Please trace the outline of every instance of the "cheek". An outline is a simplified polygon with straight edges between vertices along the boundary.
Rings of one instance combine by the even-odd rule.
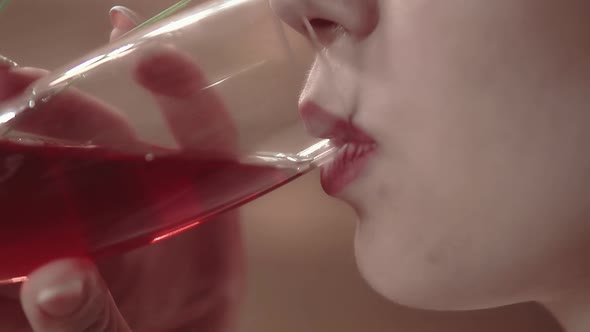
[[[393,98],[389,101],[395,108],[384,109],[366,107],[378,121],[372,122],[370,114],[364,118],[377,135],[381,150],[370,171],[364,192],[368,194],[357,204],[362,217],[356,242],[359,264],[374,287],[394,300],[408,305],[438,309],[474,309],[536,299],[547,291],[557,291],[560,284],[575,283],[577,278],[589,274],[579,269],[589,257],[575,252],[588,252],[589,232],[586,221],[590,216],[590,159],[585,151],[590,135],[584,124],[590,122],[584,107],[555,111],[553,102],[547,99],[543,107],[510,108],[510,104],[521,104],[525,102],[500,98],[494,107],[484,107],[475,100],[460,106],[450,101],[457,95],[449,93],[449,99],[438,98],[417,92],[412,97],[413,103],[404,105]],[[561,266],[558,270],[547,271],[547,266]]]
[[[572,112],[556,118],[550,110],[535,108],[525,120],[500,111],[488,113],[482,108],[480,115],[470,114],[468,110],[446,109],[441,113],[433,112],[434,106],[428,105],[407,115],[407,127],[394,125],[380,136],[381,150],[375,160],[365,185],[367,195],[359,200],[361,219],[357,239],[357,252],[359,264],[368,280],[382,293],[403,304],[433,309],[474,309],[536,299],[547,291],[558,291],[559,285],[577,282],[580,276],[588,276],[588,272],[581,268],[588,257],[576,252],[588,252],[589,232],[586,221],[590,215],[590,185],[590,161],[583,149],[590,137],[575,125],[590,122]],[[561,266],[549,271],[547,266]]]
[[[485,14],[467,13],[476,23],[478,15],[487,18],[470,29],[452,23],[452,15],[416,17],[417,8],[407,4],[404,19],[389,20],[397,25],[382,27],[365,46],[366,56],[358,120],[379,142],[381,150],[366,181],[365,196],[356,200],[361,219],[357,236],[357,256],[364,275],[379,292],[401,303],[435,309],[472,309],[534,299],[576,283],[588,276],[587,265],[590,231],[586,221],[590,216],[590,160],[586,147],[590,139],[589,90],[590,72],[585,60],[590,52],[582,47],[580,21],[558,22],[550,9],[525,23],[519,17],[529,2],[522,0],[503,4],[514,4],[515,10],[491,6]],[[547,8],[551,2],[545,1],[537,8]],[[492,22],[506,22],[500,27],[494,27]],[[484,8],[481,1],[472,8]],[[558,35],[567,35],[570,39],[564,41]],[[565,17],[577,17],[569,12]]]

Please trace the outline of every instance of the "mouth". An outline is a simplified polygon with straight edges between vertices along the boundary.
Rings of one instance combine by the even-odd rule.
[[[321,168],[321,181],[324,191],[331,196],[336,196],[357,179],[363,172],[371,155],[376,151],[377,144],[372,138],[349,121],[338,117],[326,111],[316,104],[311,102],[307,102],[299,109],[307,130],[309,134],[319,138],[330,139],[338,149],[333,159]]]

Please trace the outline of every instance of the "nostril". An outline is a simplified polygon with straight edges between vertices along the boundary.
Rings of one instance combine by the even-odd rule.
[[[318,46],[324,47],[328,46],[336,39],[341,35],[345,33],[345,29],[341,25],[329,20],[320,18],[314,18],[312,19],[306,19],[309,25],[306,29],[308,33],[310,38],[319,44]]]
[[[338,25],[332,21],[325,19],[319,18],[309,19],[311,26],[315,29],[319,30],[328,29],[332,29],[334,28]]]
[[[279,18],[298,32],[314,41],[316,47],[326,48],[344,36],[359,41],[368,37],[378,25],[380,13],[380,0],[267,0]]]

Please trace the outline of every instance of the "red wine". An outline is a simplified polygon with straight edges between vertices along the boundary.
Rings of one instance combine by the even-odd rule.
[[[25,145],[8,141],[0,141],[0,211],[2,219],[0,234],[0,282],[28,274],[37,267],[56,258],[77,256],[92,257],[120,252],[153,242],[179,230],[249,201],[299,176],[296,168],[280,168],[240,163],[234,160],[170,153],[158,156],[122,153],[94,147],[71,147],[54,144]]]

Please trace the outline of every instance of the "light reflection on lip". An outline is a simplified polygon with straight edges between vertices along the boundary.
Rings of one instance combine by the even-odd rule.
[[[321,172],[322,182],[322,186],[328,195],[336,195],[343,190],[346,186],[354,181],[362,172],[370,155],[376,150],[376,143],[374,139],[350,122],[328,112],[312,102],[307,102],[299,109],[307,130],[310,135],[317,137],[330,139],[339,148],[332,160],[323,167]]]

